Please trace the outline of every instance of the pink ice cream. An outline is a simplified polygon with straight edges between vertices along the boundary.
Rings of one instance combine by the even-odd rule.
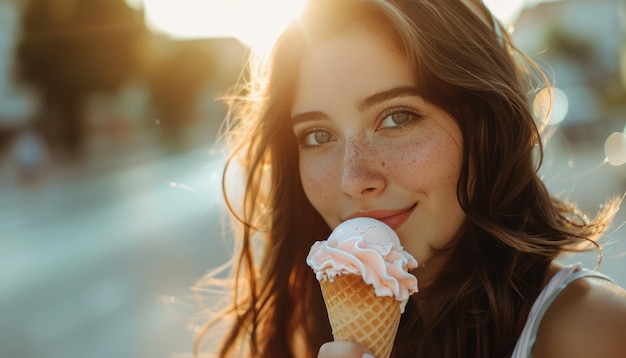
[[[401,302],[400,308],[402,313],[410,295],[418,291],[417,278],[407,271],[416,268],[419,264],[409,253],[403,250],[397,235],[389,226],[376,219],[362,217],[348,220],[336,227],[327,240],[314,243],[306,260],[308,265],[312,267],[318,280],[328,280],[333,281],[336,275],[351,274],[361,275],[364,281],[374,287],[377,297],[392,296]]]

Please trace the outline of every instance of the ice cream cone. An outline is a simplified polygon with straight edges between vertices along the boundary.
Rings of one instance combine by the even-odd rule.
[[[362,344],[372,351],[379,358],[388,358],[391,353],[401,314],[400,303],[393,297],[378,297],[375,293],[374,287],[364,282],[361,275],[345,274],[336,276],[333,281],[327,280],[320,280],[320,285],[327,309],[334,339],[352,341]]]
[[[411,295],[418,291],[417,278],[408,271],[419,266],[414,257],[403,249],[399,238],[392,228],[381,221],[365,217],[358,217],[344,221],[335,228],[327,240],[318,241],[313,244],[307,257],[307,263],[314,271],[321,287],[335,340],[346,340],[360,343],[367,347],[379,358],[388,358],[391,354],[401,315]]]

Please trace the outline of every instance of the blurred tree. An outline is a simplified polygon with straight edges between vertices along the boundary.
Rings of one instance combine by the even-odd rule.
[[[82,107],[85,97],[94,92],[115,92],[134,72],[139,64],[139,49],[145,27],[142,14],[129,8],[123,0],[29,0],[23,8],[22,29],[17,52],[17,62],[24,80],[36,86],[42,94],[43,104],[42,125],[52,145],[59,146],[72,154],[80,154],[84,143],[85,127],[85,115]]]
[[[158,113],[159,120],[163,129],[167,143],[177,148],[186,145],[183,130],[195,121],[199,120],[198,105],[202,95],[213,82],[217,64],[214,52],[220,50],[215,48],[210,40],[189,40],[168,44],[169,54],[163,56],[162,60],[151,76],[150,84],[153,104]],[[215,98],[208,98],[210,102]]]

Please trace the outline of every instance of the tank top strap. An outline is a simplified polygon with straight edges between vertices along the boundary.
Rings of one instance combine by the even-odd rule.
[[[596,277],[612,281],[610,278],[596,271],[583,268],[581,263],[564,266],[556,273],[542,290],[531,308],[530,312],[522,332],[517,342],[511,358],[531,358],[539,325],[546,311],[562,290],[566,288],[569,284],[578,279],[584,277]]]

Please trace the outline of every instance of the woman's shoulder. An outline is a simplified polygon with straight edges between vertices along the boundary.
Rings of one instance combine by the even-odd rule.
[[[534,358],[549,357],[624,357],[626,350],[626,291],[610,281],[600,277],[586,276],[575,280],[565,287],[550,306],[542,320],[538,330],[534,350]]]

